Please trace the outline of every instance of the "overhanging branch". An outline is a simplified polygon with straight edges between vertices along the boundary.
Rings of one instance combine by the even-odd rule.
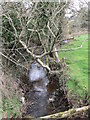
[[[28,49],[26,45],[23,41],[19,40],[19,41],[26,50],[28,54],[29,53],[41,66],[45,68],[49,71],[51,71],[49,67],[50,66],[45,65],[40,59],[40,56],[38,56],[34,54]]]

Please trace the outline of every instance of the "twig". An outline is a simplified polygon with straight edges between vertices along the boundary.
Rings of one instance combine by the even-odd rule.
[[[68,51],[72,51],[77,50],[82,48],[84,44],[87,39],[85,39],[80,46],[75,48],[65,49],[54,50],[51,52],[59,52],[62,51],[60,52]]]
[[[54,33],[52,31],[49,25],[49,20],[47,26],[49,30],[55,39],[55,37],[56,37]]]
[[[67,4],[67,3],[58,11],[57,11],[53,17],[53,21],[54,19],[58,13],[59,13],[64,9]]]
[[[15,32],[15,37],[18,37],[17,31],[11,18],[8,13],[8,16],[5,14],[2,15],[4,16],[8,19],[12,26]]]
[[[16,51],[20,54],[25,61],[27,65],[28,68],[28,65],[29,67],[28,62],[24,55],[17,49]]]
[[[1,52],[0,53],[3,57],[4,57],[18,66],[19,66],[26,69],[27,70],[29,69],[19,63],[16,62],[11,59],[7,56],[5,55]]]

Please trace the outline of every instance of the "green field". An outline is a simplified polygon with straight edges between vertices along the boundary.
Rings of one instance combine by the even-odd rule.
[[[66,85],[67,85],[68,90],[72,91],[72,92],[81,95],[79,96],[84,96],[86,92],[87,94],[88,90],[88,40],[82,45],[84,46],[80,49],[72,51],[71,49],[71,51],[63,52],[59,52],[59,56],[61,60],[62,57],[65,57],[66,58],[66,62],[69,68],[69,72],[68,75],[70,76],[69,80],[68,80]],[[66,45],[62,46],[62,50],[63,48],[66,49],[75,48],[79,47],[86,38],[88,38],[88,35],[82,35],[78,37],[75,37],[76,40],[70,42]]]

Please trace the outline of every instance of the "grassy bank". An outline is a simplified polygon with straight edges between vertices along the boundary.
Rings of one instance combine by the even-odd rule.
[[[64,52],[60,52],[59,55],[60,58],[64,57],[66,58],[66,62],[69,68],[69,73],[68,73],[70,77],[68,81],[67,82],[67,86],[68,90],[73,91],[71,92],[76,93],[82,96],[84,96],[87,91],[88,93],[88,41],[86,41],[83,45],[83,47],[82,48],[77,50]],[[76,48],[80,46],[82,44],[83,40],[87,38],[89,36],[87,35],[81,35],[83,36],[75,37],[76,40],[70,42],[62,47],[62,49],[65,48],[67,49],[72,48]]]
[[[21,92],[18,86],[18,84],[16,80],[18,79],[16,78],[15,77],[15,76],[10,73],[14,73],[13,72],[13,70],[10,72],[10,66],[8,70],[8,68],[4,69],[4,67],[2,71],[2,76],[0,76],[1,80],[0,78],[1,82],[0,80],[1,84],[0,85],[1,99],[0,114],[1,116],[2,114],[1,118],[7,118],[16,117],[20,117],[21,115],[21,100],[20,102],[21,98]],[[3,72],[4,70],[4,74]]]

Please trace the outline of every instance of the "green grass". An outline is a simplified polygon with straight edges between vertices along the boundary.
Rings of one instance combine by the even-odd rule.
[[[80,95],[80,96],[84,96],[86,92],[87,94],[88,90],[88,41],[86,41],[81,49],[75,50],[74,51],[60,52],[59,54],[60,60],[63,56],[64,57],[66,58],[66,62],[69,68],[69,71],[70,79],[68,80],[66,85],[67,85],[68,90],[70,90],[74,93],[76,93]],[[62,49],[64,48],[67,49],[71,48],[75,48],[81,45],[84,39],[85,39],[89,36],[85,35],[83,35],[79,37],[75,37],[76,40],[71,42],[66,45],[63,46]]]
[[[2,113],[2,117],[7,118],[15,117],[19,117],[21,115],[20,108],[21,104],[18,100],[18,99],[14,97],[15,98],[9,98],[11,99],[5,98],[3,95],[2,100],[2,105],[0,113],[1,112]]]

